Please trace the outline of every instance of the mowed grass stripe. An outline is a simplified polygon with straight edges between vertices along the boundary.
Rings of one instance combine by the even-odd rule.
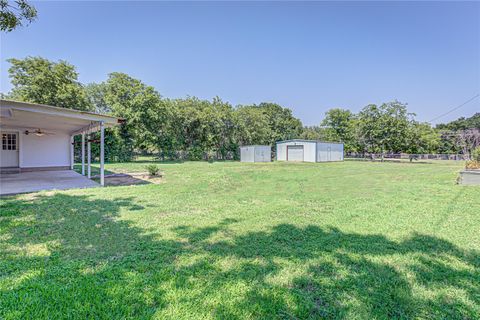
[[[348,161],[340,163],[281,163],[253,164],[233,162],[213,162],[158,163],[165,176],[162,184],[48,192],[0,199],[0,319],[54,318],[85,319],[375,319],[474,319],[480,316],[480,188],[457,186],[455,180],[462,163],[455,162],[407,163],[379,163]],[[106,164],[106,169],[112,172],[143,172],[148,161]]]

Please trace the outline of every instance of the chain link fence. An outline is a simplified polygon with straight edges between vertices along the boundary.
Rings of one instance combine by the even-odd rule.
[[[395,159],[418,160],[451,160],[462,161],[469,160],[469,155],[461,154],[419,154],[397,153],[387,153],[383,154],[379,153],[362,153],[348,152],[345,154],[345,158],[364,159],[368,159],[372,160],[379,159]]]

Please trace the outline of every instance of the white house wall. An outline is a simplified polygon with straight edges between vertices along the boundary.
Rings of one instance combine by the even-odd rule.
[[[57,167],[70,166],[70,135],[61,133],[57,133],[54,135],[50,135],[38,136],[34,134],[25,135],[22,131],[19,134],[19,146],[20,150],[19,157],[19,164],[20,168],[47,167]]]

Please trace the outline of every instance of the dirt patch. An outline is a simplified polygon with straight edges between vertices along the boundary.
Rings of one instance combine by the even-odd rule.
[[[162,182],[163,178],[162,174],[155,176],[151,176],[147,173],[118,173],[114,174],[105,175],[105,186],[126,186],[131,185],[154,184],[158,184]],[[95,176],[94,179],[99,179],[99,176]]]

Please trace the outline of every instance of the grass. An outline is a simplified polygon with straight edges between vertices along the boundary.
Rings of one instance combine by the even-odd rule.
[[[166,178],[162,184],[47,192],[0,199],[0,319],[62,318],[77,319],[331,319],[479,319],[480,313],[480,188],[455,185],[455,178],[463,163],[446,162],[422,163],[379,163],[348,161],[322,164],[290,163],[249,164],[232,162],[214,162],[158,163]],[[145,171],[145,165],[151,161],[121,164],[106,164],[110,172]]]

